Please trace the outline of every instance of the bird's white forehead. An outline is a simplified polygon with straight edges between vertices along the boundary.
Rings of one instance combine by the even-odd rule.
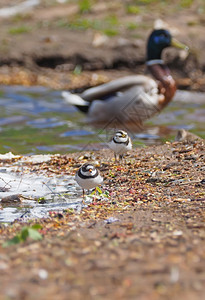
[[[85,166],[85,169],[89,170],[90,169],[94,169],[94,166],[93,165],[89,165],[89,164]]]
[[[120,130],[121,131],[117,131],[115,135],[118,136],[126,135],[128,134],[124,131]]]

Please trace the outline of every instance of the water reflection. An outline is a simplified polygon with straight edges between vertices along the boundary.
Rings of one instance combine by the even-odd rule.
[[[89,149],[101,147],[107,142],[108,136],[108,127],[104,125],[98,128],[84,123],[84,115],[71,106],[67,105],[62,98],[60,91],[55,91],[42,87],[2,86],[0,90],[0,152],[4,153],[11,151],[16,154],[61,153],[66,153],[70,151],[78,151],[85,148],[89,143]],[[130,133],[136,145],[143,144],[153,144],[160,143],[165,140],[172,140],[177,130],[182,128],[190,130],[204,138],[205,112],[205,101],[202,94],[200,97],[200,101],[196,103],[194,96],[194,102],[186,101],[183,94],[179,94],[179,101],[173,101],[166,109],[146,123],[145,127],[138,126],[132,127],[126,124],[126,128]],[[186,91],[185,93],[189,98],[193,99]],[[110,127],[114,127],[117,125],[112,123]]]

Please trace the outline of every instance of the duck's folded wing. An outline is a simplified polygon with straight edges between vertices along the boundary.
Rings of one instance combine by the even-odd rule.
[[[76,94],[73,94],[67,91],[63,91],[61,94],[62,96],[65,100],[65,101],[71,105],[82,106],[86,106],[90,104],[90,103],[86,101]]]
[[[121,123],[126,122],[133,121],[131,122],[141,123],[155,114],[160,111],[159,103],[160,99],[160,95],[157,93],[150,94],[146,92],[143,86],[136,85],[131,87],[122,93],[118,93],[114,96],[108,101],[99,100],[94,102],[93,100],[89,108],[88,116],[89,122],[104,122],[112,120],[120,120]]]
[[[128,76],[117,79],[101,85],[85,90],[80,96],[87,101],[92,101],[96,99],[101,99],[101,97],[105,97],[107,95],[125,90],[136,85],[137,86],[142,86],[147,90],[156,89],[157,85],[155,81],[147,76],[141,75],[134,75],[132,76]]]

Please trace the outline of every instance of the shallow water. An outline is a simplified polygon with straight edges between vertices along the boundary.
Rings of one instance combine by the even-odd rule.
[[[36,219],[49,216],[49,212],[54,211],[61,211],[67,209],[81,210],[83,204],[82,201],[82,189],[77,184],[72,175],[58,175],[54,174],[47,177],[46,173],[38,174],[29,171],[30,169],[30,164],[35,164],[38,162],[49,161],[52,157],[49,155],[33,155],[35,156],[23,157],[21,158],[11,164],[6,164],[2,167],[0,167],[0,197],[3,210],[0,210],[0,222],[11,222],[17,219],[24,221],[30,219]],[[92,201],[92,196],[86,196],[86,203]]]
[[[35,154],[58,153],[65,154],[69,152],[85,150],[86,149],[98,149],[105,146],[109,135],[105,128],[96,128],[83,123],[84,115],[74,108],[67,105],[62,98],[60,91],[55,91],[42,87],[35,87],[29,88],[18,86],[2,86],[0,90],[0,153],[3,154],[11,151],[14,154],[25,154],[30,155]],[[81,192],[72,178],[67,178],[57,177],[48,179],[46,176],[35,178],[34,173],[29,180],[23,172],[19,179],[5,177],[7,176],[17,176],[8,169],[4,174],[4,170],[0,170],[0,178],[5,181],[0,182],[0,187],[4,186],[6,182],[14,182],[13,191],[11,184],[9,195],[19,193],[29,197],[31,189],[28,184],[33,185],[35,181],[36,190],[41,191],[37,196],[33,191],[32,196],[41,197],[45,197],[45,202],[41,203],[24,199],[21,205],[16,207],[8,206],[0,210],[0,222],[11,222],[17,218],[24,220],[28,218],[37,218],[47,216],[49,211],[53,210],[57,211],[70,208],[81,209],[82,205],[80,196]],[[177,130],[183,128],[188,130],[205,138],[205,99],[202,94],[201,100],[196,102],[196,98],[191,96],[189,101],[180,96],[158,115],[151,119],[140,132],[131,131],[133,142],[135,147],[141,146],[145,144],[158,144],[168,140],[174,140]],[[7,192],[1,192],[0,198],[7,196]]]
[[[83,124],[84,115],[78,111],[73,107],[67,105],[62,98],[60,91],[55,91],[42,87],[33,87],[29,88],[18,86],[3,86],[0,90],[0,153],[5,153],[10,151],[15,154],[59,153],[64,154],[73,151],[79,151],[87,147],[95,149],[101,146],[106,141],[105,132],[100,128],[96,128]],[[132,137],[135,145],[146,144],[153,144],[160,143],[165,140],[172,140],[176,133],[177,129],[184,128],[189,130],[204,137],[205,117],[205,101],[200,103],[195,103],[193,98],[193,103],[180,102],[176,101],[172,102],[164,111],[146,123],[146,127],[140,132],[132,132]]]

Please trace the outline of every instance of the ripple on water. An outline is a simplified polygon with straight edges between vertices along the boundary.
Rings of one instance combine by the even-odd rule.
[[[61,134],[61,137],[65,137],[78,136],[85,136],[94,134],[94,132],[86,130],[80,129],[75,130],[67,131]]]
[[[56,118],[40,118],[35,120],[29,121],[28,120],[27,125],[29,125],[33,127],[34,128],[51,128],[61,126],[66,124],[66,121],[60,121]]]
[[[101,136],[106,128],[106,124],[99,128],[83,124],[84,114],[78,112],[76,108],[67,104],[61,96],[61,91],[56,91],[43,87],[2,86],[0,92],[0,123],[1,129],[0,142],[0,152],[5,154],[5,149],[21,154],[38,153],[45,153],[59,151],[59,153],[65,154],[69,151],[78,151],[82,149],[89,143],[89,147],[95,149],[96,144],[107,140],[107,136]],[[178,91],[176,95],[176,100],[171,102],[170,105],[159,114],[147,122],[141,132],[137,132],[131,129],[131,136],[135,139],[137,144],[153,144],[162,142],[164,139],[168,140],[172,140],[177,130],[182,128],[191,130],[196,134],[204,136],[203,129],[205,125],[205,95],[201,93],[194,93]],[[155,128],[155,132],[153,133],[151,129]]]

